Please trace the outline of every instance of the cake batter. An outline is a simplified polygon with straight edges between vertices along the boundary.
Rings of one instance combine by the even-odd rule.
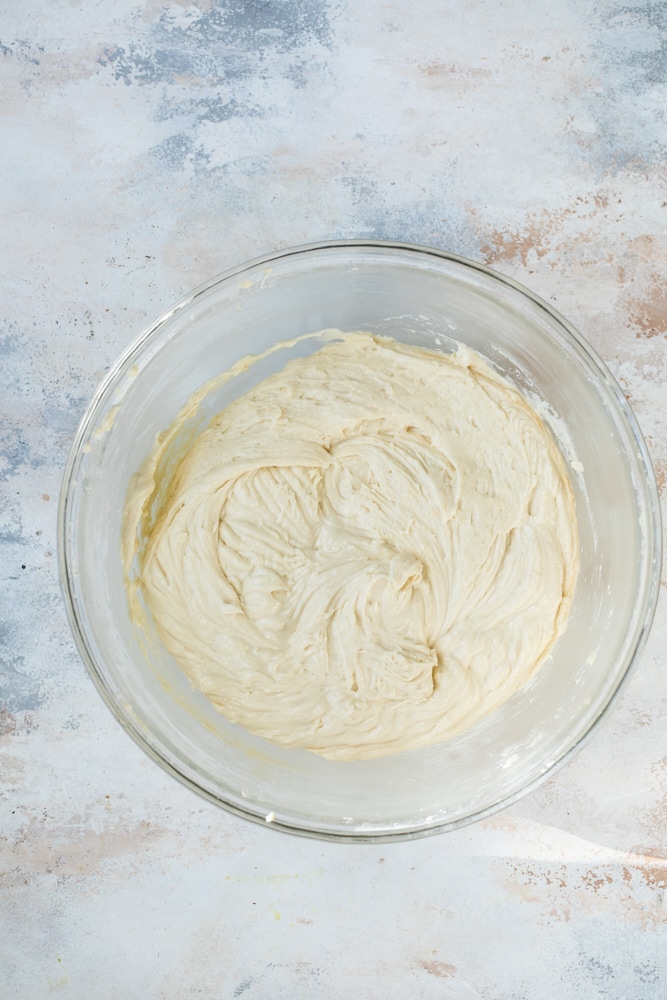
[[[158,482],[159,446],[130,490],[126,514],[132,539],[125,565],[139,551],[138,584],[165,645],[197,688],[230,720],[281,746],[304,748],[335,759],[371,758],[446,740],[476,722],[525,684],[551,651],[568,618],[578,570],[578,542],[574,500],[565,464],[553,437],[523,396],[475,353],[461,346],[452,354],[416,348],[360,332],[341,335],[308,357],[293,360],[217,414],[183,457],[168,487]]]

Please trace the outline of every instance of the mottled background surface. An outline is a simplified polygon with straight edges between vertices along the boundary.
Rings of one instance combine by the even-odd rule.
[[[94,690],[69,635],[57,579],[56,502],[66,454],[87,401],[109,364],[149,320],[202,280],[242,260],[278,247],[331,237],[378,237],[422,242],[468,255],[524,282],[570,317],[608,362],[634,407],[653,455],[664,500],[667,474],[667,4],[653,0],[362,0],[84,0],[10,0],[0,8],[0,414],[1,547],[0,671],[0,995],[4,998],[238,998],[245,1000],[623,998],[649,1000],[667,997],[667,602],[662,599],[647,652],[610,721],[585,750],[541,789],[494,819],[454,834],[391,847],[340,846],[304,841],[246,824],[209,805],[168,777],[125,736]]]

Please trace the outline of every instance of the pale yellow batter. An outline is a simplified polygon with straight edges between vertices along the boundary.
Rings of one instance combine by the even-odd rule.
[[[280,745],[305,748],[338,759],[370,758],[441,741],[470,726],[524,685],[551,650],[568,617],[578,569],[578,543],[574,501],[564,462],[548,430],[523,397],[474,353],[462,347],[453,355],[417,349],[366,334],[345,334],[308,357],[294,360],[222,411],[189,449],[167,489],[158,481],[159,445],[128,496],[129,535],[139,545],[139,585],[164,643],[191,680],[227,718]],[[136,547],[126,547],[126,571]]]

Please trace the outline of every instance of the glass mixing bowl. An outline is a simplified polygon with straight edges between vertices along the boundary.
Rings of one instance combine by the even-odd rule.
[[[579,749],[608,713],[646,641],[659,590],[661,542],[657,488],[648,453],[632,412],[612,375],[579,334],[546,303],[510,279],[468,260],[424,247],[371,241],[322,243],[283,251],[232,269],[195,290],[144,331],[120,358],[100,386],[79,427],[65,471],[59,511],[60,570],[65,598],[75,639],[93,679],[116,717],[142,748],[189,787],[231,811],[279,829],[333,839],[390,841],[454,828],[499,810],[536,786]],[[150,451],[157,434],[169,426],[192,393],[244,356],[261,354],[274,344],[327,328],[369,331],[421,346],[451,351],[453,339],[469,345],[526,393],[552,428],[570,465],[579,521],[581,569],[570,620],[553,653],[523,690],[462,735],[442,744],[370,761],[336,763],[307,752],[277,747],[228,722],[188,680],[158,641],[147,641],[130,619],[121,563],[121,524],[127,485]],[[191,430],[204,426],[215,412],[296,354],[315,350],[318,342],[304,341],[268,356],[203,399]]]

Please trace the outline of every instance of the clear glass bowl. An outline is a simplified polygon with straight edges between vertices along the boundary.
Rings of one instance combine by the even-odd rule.
[[[283,830],[334,839],[385,840],[413,837],[461,826],[504,807],[540,783],[582,745],[606,716],[644,645],[657,601],[661,564],[661,539],[657,488],[648,453],[633,414],[613,377],[578,333],[546,303],[511,280],[463,258],[419,246],[349,240],[285,250],[233,269],[195,290],[143,332],[111,369],[82,419],[66,468],[59,510],[60,570],[71,626],[85,664],[113,713],[140,746],[189,787],[233,812]],[[168,427],[193,391],[246,355],[260,354],[275,343],[329,327],[386,334],[412,344],[450,349],[452,338],[474,348],[531,397],[551,425],[571,465],[580,529],[581,570],[570,620],[551,657],[522,691],[459,737],[439,745],[372,761],[332,762],[307,752],[276,747],[228,722],[188,680],[158,642],[146,642],[130,620],[121,564],[121,521],[128,480],[141,465],[159,432]],[[279,369],[291,355],[316,349],[307,342],[272,355],[221,387],[199,407],[194,429],[268,373]]]

